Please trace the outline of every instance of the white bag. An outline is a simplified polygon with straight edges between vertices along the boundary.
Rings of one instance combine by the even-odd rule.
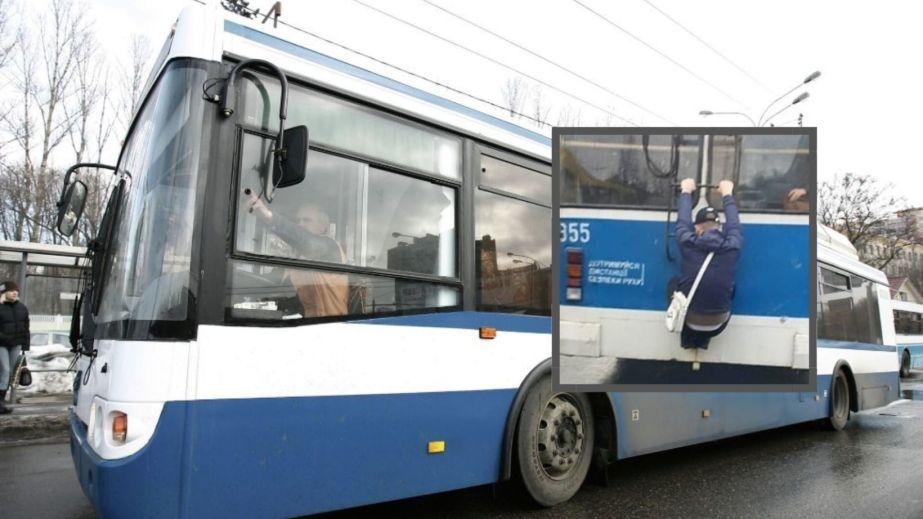
[[[688,297],[679,290],[675,291],[672,295],[671,301],[666,313],[665,322],[666,329],[670,332],[677,333],[681,332],[683,328],[688,308],[704,273],[713,257],[714,251],[707,255],[698,273],[690,290]]]

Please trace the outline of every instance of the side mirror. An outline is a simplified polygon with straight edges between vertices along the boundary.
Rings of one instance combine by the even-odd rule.
[[[76,228],[83,211],[86,202],[87,188],[85,184],[79,180],[74,180],[67,188],[59,205],[57,221],[56,227],[59,233],[65,236],[71,236]]]
[[[305,180],[308,150],[308,130],[306,126],[302,125],[284,130],[283,141],[280,147],[285,151],[281,161],[274,161],[271,188],[281,188],[296,185]],[[267,192],[272,193],[268,188]]]

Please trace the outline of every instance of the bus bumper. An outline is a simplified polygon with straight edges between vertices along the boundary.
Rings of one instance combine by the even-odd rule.
[[[87,427],[71,409],[69,413],[70,431],[70,449],[77,477],[83,491],[100,517],[164,517],[179,516],[179,495],[181,448],[181,431],[166,431],[159,427],[150,443],[133,455],[115,460],[106,460],[99,457],[87,443]]]

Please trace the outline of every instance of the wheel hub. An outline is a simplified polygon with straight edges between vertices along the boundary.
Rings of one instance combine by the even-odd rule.
[[[582,454],[583,450],[585,432],[584,427],[584,417],[580,414],[580,410],[568,396],[563,394],[552,396],[547,403],[539,421],[537,439],[539,456],[544,472],[553,479],[564,479],[575,469]]]

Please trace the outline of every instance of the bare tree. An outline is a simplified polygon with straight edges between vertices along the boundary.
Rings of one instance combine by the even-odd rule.
[[[142,89],[144,88],[144,76],[151,53],[150,41],[144,36],[139,34],[134,34],[130,40],[128,56],[128,62],[122,65],[123,74],[121,80],[122,95],[119,113],[123,134],[127,132],[131,119],[141,100]]]
[[[63,105],[64,111],[72,122],[71,130],[68,134],[71,146],[74,152],[76,162],[81,162],[85,159],[87,152],[91,145],[91,118],[95,114],[100,92],[104,89],[97,75],[101,67],[98,62],[96,42],[92,36],[88,35],[85,40],[85,44],[77,51],[75,58],[75,72],[73,76],[74,90],[71,103]]]
[[[94,39],[89,38],[78,56],[77,67],[74,77],[75,90],[72,102],[64,108],[72,113],[74,122],[70,136],[75,162],[102,162],[103,152],[110,143],[113,132],[111,100],[109,85],[109,69],[100,53]],[[112,177],[110,171],[87,168],[82,168],[78,173],[81,181],[87,185],[87,197],[82,218],[79,226],[71,241],[87,243],[97,235],[105,202],[108,192],[107,186]],[[52,233],[52,241],[57,241],[59,235]],[[54,208],[51,208],[50,216],[54,216]]]
[[[583,117],[581,109],[568,105],[566,105],[559,110],[556,125],[565,127],[570,126],[581,126]]]
[[[11,17],[11,3],[7,0],[0,0],[0,70],[2,70],[7,62],[11,52],[16,42],[15,32],[11,31],[9,26]]]
[[[517,77],[508,78],[502,90],[502,95],[504,103],[509,111],[511,117],[516,117],[521,115],[527,93],[528,87],[525,81],[522,77],[516,76]]]
[[[118,119],[123,115],[126,127],[143,89],[143,71],[149,56],[149,48],[144,37],[133,37],[127,57],[128,61],[113,73],[93,36],[93,28],[86,14],[86,6],[76,0],[53,0],[47,13],[24,20],[16,36],[16,45],[7,62],[13,73],[5,104],[14,108],[5,113],[0,108],[0,142],[9,142],[15,154],[0,158],[0,235],[6,239],[55,242],[65,241],[53,228],[56,218],[56,203],[61,187],[61,169],[53,167],[52,156],[60,161],[62,144],[69,144],[75,161],[101,162],[119,128]],[[80,179],[88,186],[88,197],[79,229],[70,243],[85,243],[97,234],[99,223],[113,175],[108,171],[85,170],[80,170]],[[0,24],[2,17],[5,0],[0,0]],[[125,80],[111,82],[113,74]],[[4,49],[0,33],[0,51]]]
[[[85,7],[70,0],[52,0],[48,9],[21,27],[16,39],[17,43],[10,59],[15,70],[12,88],[18,97],[13,109],[0,117],[0,128],[14,145],[19,162],[15,164],[5,164],[0,173],[6,178],[2,178],[4,211],[10,211],[3,226],[5,237],[20,240],[40,241],[49,234],[53,201],[57,190],[52,187],[54,174],[50,162],[52,154],[70,134],[76,118],[64,108],[73,94],[74,79],[82,53],[90,33]]]
[[[544,96],[544,93],[541,85],[535,85],[532,90],[531,95],[531,106],[532,116],[539,126],[543,126],[548,125],[549,116],[552,108]]]
[[[893,192],[894,187],[866,174],[847,173],[841,176],[837,174],[832,181],[821,182],[819,194],[819,218],[822,223],[845,235],[860,253],[863,260],[879,269],[883,269],[903,252],[917,242],[915,220],[901,210],[907,207],[907,201]]]

